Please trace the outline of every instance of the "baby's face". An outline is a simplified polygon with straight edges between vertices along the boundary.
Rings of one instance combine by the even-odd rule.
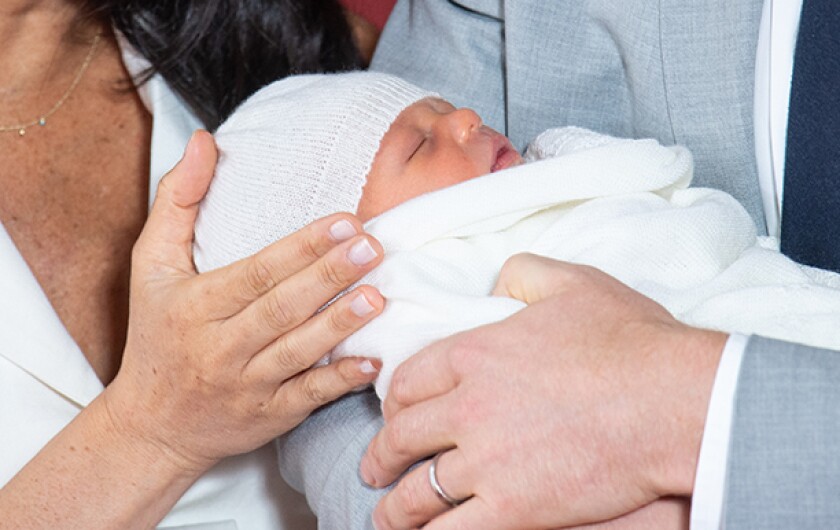
[[[419,101],[408,107],[399,115],[383,138],[369,174],[357,212],[362,221],[366,221],[414,197],[470,179],[521,164],[522,158],[505,136],[482,124],[481,118],[471,109],[457,109],[446,101],[431,98]]]

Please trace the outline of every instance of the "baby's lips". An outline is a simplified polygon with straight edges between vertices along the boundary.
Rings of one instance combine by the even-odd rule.
[[[512,145],[508,138],[498,133],[493,137],[493,144],[495,152],[495,159],[490,172],[497,172],[520,164],[524,161],[521,156]]]

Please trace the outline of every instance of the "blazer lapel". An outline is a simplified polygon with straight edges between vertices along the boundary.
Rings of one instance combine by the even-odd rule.
[[[4,228],[0,225],[0,327],[0,354],[57,393],[80,407],[86,406],[103,390],[103,386],[85,357],[58,317],[28,266]]]
[[[694,7],[681,0],[661,0],[660,36],[666,97],[676,143],[691,145],[698,167],[703,167],[703,171],[698,171],[693,185],[719,188],[731,194],[742,203],[762,227],[764,218],[755,161],[753,110],[754,106],[754,79],[756,50],[763,0],[710,0]],[[714,146],[729,146],[723,153]]]
[[[452,2],[477,13],[494,18],[501,19],[503,16],[503,6],[506,0],[452,0]]]
[[[90,403],[104,388],[87,360],[58,317],[42,289],[4,227],[0,224],[0,339],[0,354],[14,364],[60,395],[81,407]],[[152,151],[150,174],[150,202],[153,198],[159,180],[179,159],[193,131],[202,125],[159,76],[155,76],[140,88],[140,94],[153,116]],[[130,72],[138,75],[148,64],[121,39],[124,61]]]

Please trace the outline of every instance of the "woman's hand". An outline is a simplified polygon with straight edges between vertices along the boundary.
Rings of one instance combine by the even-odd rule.
[[[383,251],[378,243],[362,232],[359,221],[349,214],[335,215],[316,222],[254,256],[219,270],[197,276],[192,263],[193,229],[199,203],[208,188],[217,158],[212,137],[204,131],[194,135],[181,162],[163,179],[147,223],[133,253],[129,329],[122,367],[115,380],[0,490],[0,528],[149,528],[155,526],[202,473],[222,458],[254,449],[301,422],[313,409],[375,378],[378,364],[359,359],[344,359],[328,366],[310,369],[331,347],[378,314],[384,305],[380,294],[368,285],[355,289],[318,314],[319,308],[378,264]]]
[[[384,305],[381,295],[369,285],[355,289],[318,314],[322,306],[377,265],[382,257],[382,246],[363,233],[359,222],[348,214],[327,217],[274,244],[254,256],[213,272],[197,275],[192,262],[192,240],[198,205],[206,192],[215,167],[216,153],[212,137],[204,131],[194,135],[181,162],[163,179],[147,223],[134,249],[129,328],[123,366],[104,396],[116,427],[156,446],[185,468],[202,472],[223,457],[252,450],[299,424],[312,410],[375,378],[378,365],[359,359],[345,359],[324,367],[309,369],[336,344],[378,314]]]
[[[665,495],[690,495],[711,386],[726,336],[683,326],[657,304],[596,269],[522,254],[509,260],[502,272],[496,294],[515,296],[531,305],[504,321],[454,336],[423,350],[397,368],[384,407],[386,426],[372,441],[360,469],[367,483],[380,487],[390,484],[415,461],[440,452],[436,478],[451,498],[468,500],[454,509],[437,498],[429,484],[429,462],[408,473],[377,507],[373,519],[378,530],[423,527],[434,530],[461,528],[558,528],[609,520],[634,511]]]

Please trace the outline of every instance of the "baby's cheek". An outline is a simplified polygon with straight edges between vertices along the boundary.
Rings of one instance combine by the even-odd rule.
[[[479,160],[464,158],[457,164],[451,164],[441,171],[439,180],[435,183],[438,189],[454,185],[490,173],[491,167],[484,167],[486,164]]]
[[[371,175],[363,189],[362,194],[356,214],[362,222],[366,222],[399,205],[430,190],[424,189],[429,186],[419,177],[414,178],[406,174],[392,174],[387,176],[375,177]]]

